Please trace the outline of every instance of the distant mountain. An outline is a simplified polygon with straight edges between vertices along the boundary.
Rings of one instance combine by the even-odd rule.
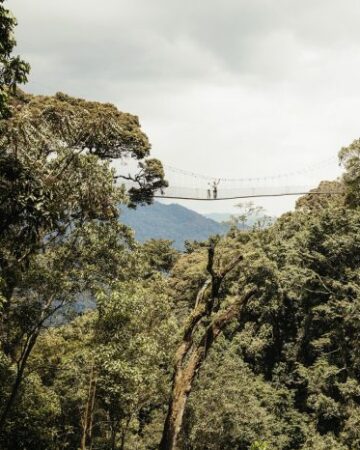
[[[168,239],[174,241],[174,247],[180,250],[184,250],[184,240],[195,240],[202,241],[208,239],[209,236],[217,234],[224,234],[229,228],[225,225],[217,222],[194,211],[177,204],[166,205],[161,203],[156,202],[152,205],[139,207],[135,210],[121,207],[120,220],[135,230],[135,236],[138,241],[143,242],[151,238],[160,239]]]

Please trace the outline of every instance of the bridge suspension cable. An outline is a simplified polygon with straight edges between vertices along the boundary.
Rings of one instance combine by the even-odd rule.
[[[255,198],[278,197],[292,196],[309,195],[320,195],[324,196],[341,195],[341,191],[335,192],[307,191],[305,192],[289,192],[274,194],[264,194],[244,195],[229,197],[206,198],[200,197],[185,197],[162,195],[154,195],[154,198],[173,199],[179,200],[202,201],[220,201],[231,200],[246,199]]]
[[[156,192],[155,198],[160,199],[214,201],[272,197],[298,196],[307,194],[318,195],[338,195],[342,193],[337,189],[324,188],[316,189],[320,180],[308,179],[306,181],[302,175],[318,170],[335,163],[337,158],[333,157],[295,171],[262,177],[236,178],[210,177],[210,176],[180,169],[165,164],[166,179],[169,181],[169,186],[160,191]],[[139,187],[129,173],[129,177],[118,177],[128,179],[123,181],[127,188],[135,187]],[[279,185],[279,181],[287,177],[291,178],[291,185]]]
[[[331,188],[321,187],[317,189],[312,186],[273,186],[251,187],[244,187],[228,189],[217,189],[215,193],[213,188],[209,187],[194,188],[190,187],[172,186],[171,185],[155,193],[154,198],[161,199],[213,201],[218,201],[244,199],[254,198],[277,197],[309,195],[321,195],[325,196],[338,195],[342,194],[341,190],[334,187]],[[124,184],[127,189],[140,187],[135,183],[130,181],[125,181]]]
[[[310,165],[305,166],[301,168],[287,172],[283,172],[271,175],[252,177],[230,178],[224,177],[212,176],[208,175],[177,168],[171,165],[163,164],[164,167],[167,174],[170,172],[176,174],[201,180],[205,180],[210,181],[216,179],[223,183],[246,182],[272,181],[280,179],[292,177],[300,175],[305,175],[333,165],[338,163],[338,158],[334,156]]]

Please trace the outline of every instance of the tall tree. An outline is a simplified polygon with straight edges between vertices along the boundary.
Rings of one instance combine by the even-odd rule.
[[[119,201],[133,204],[151,201],[153,191],[166,184],[161,163],[155,160],[143,160],[149,154],[150,146],[135,116],[119,112],[114,106],[72,98],[62,94],[51,97],[30,96],[18,91],[11,98],[13,110],[12,116],[1,121],[0,156],[4,163],[0,171],[1,216],[0,285],[2,304],[0,323],[2,349],[11,362],[17,364],[18,368],[14,382],[0,416],[0,427],[3,426],[16,397],[28,358],[34,346],[42,326],[67,299],[75,299],[75,293],[88,288],[94,272],[101,272],[101,261],[117,240],[127,239],[128,232],[117,223]],[[138,187],[132,187],[128,195],[123,187],[117,184],[110,160],[132,156],[142,164],[138,180]],[[101,256],[98,261],[100,271],[92,269],[94,263],[87,252],[93,250],[94,242],[89,241],[89,229],[95,234],[94,241],[105,246],[97,249]],[[24,332],[21,322],[15,323],[25,305],[33,305],[32,314],[27,319],[33,319]],[[20,340],[11,338],[19,325]],[[107,223],[108,227],[105,241],[100,235]],[[116,259],[109,257],[108,264],[115,263]],[[63,274],[53,282],[56,272]]]
[[[243,254],[238,254],[229,261],[225,261],[215,258],[216,239],[210,241],[208,253],[207,271],[209,275],[197,293],[195,305],[187,320],[183,332],[182,339],[177,349],[175,356],[173,379],[168,408],[162,437],[159,448],[161,450],[175,450],[178,445],[179,435],[182,429],[185,407],[195,379],[208,353],[214,342],[226,326],[239,315],[241,311],[256,291],[256,287],[250,287],[241,293],[226,306],[221,308],[223,301],[220,291],[225,278],[243,259]]]

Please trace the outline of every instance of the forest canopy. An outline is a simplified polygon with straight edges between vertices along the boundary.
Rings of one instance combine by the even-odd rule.
[[[310,192],[298,201],[296,209],[265,225],[243,228],[246,217],[235,218],[227,234],[204,242],[187,242],[185,252],[179,253],[168,240],[152,240],[140,245],[129,227],[122,225],[119,204],[131,207],[152,202],[154,194],[167,185],[161,161],[150,158],[150,145],[137,117],[120,111],[113,105],[85,100],[58,93],[53,96],[29,95],[16,86],[26,81],[29,65],[13,55],[15,21],[0,1],[0,113],[0,447],[5,450],[115,449],[120,450],[352,450],[360,448],[360,143],[358,139],[338,153],[345,173],[341,179],[321,182],[322,196]],[[115,173],[113,161],[130,157],[139,165],[136,175]],[[127,190],[121,180],[133,183]]]

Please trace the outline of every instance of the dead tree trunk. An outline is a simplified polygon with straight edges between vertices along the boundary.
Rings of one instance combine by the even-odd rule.
[[[255,292],[255,287],[249,290],[219,314],[213,313],[215,303],[219,296],[220,289],[225,276],[237,266],[239,262],[243,259],[241,255],[237,257],[223,269],[218,271],[214,269],[214,246],[210,246],[209,251],[207,269],[210,275],[198,293],[194,309],[191,314],[185,327],[183,338],[176,353],[172,386],[168,409],[159,450],[177,450],[178,440],[182,427],[184,413],[188,397],[192,389],[193,382],[213,343],[224,328],[233,318],[238,316],[243,308]],[[194,337],[196,330],[203,325],[198,343],[194,343]]]

